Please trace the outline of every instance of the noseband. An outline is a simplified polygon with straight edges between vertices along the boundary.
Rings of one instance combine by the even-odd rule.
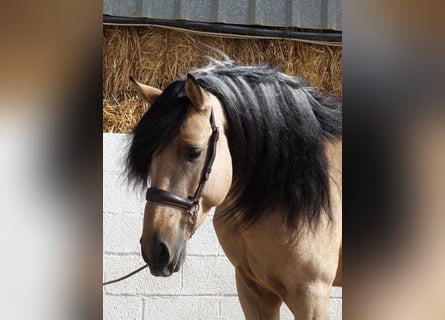
[[[196,226],[196,221],[199,208],[199,202],[205,184],[209,177],[216,154],[216,143],[219,137],[219,131],[215,124],[213,109],[210,116],[210,123],[212,130],[212,134],[209,139],[207,152],[206,153],[206,157],[199,184],[194,194],[185,198],[183,198],[171,192],[153,187],[148,188],[146,195],[146,200],[149,201],[156,202],[175,207],[187,210],[187,212],[190,216],[191,222],[191,236],[194,234]]]

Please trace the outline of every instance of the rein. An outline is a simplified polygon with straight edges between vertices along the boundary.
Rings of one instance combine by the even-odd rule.
[[[219,137],[219,132],[218,128],[215,124],[213,109],[209,119],[212,130],[212,134],[209,139],[206,157],[199,184],[193,196],[188,196],[187,198],[183,198],[169,191],[153,187],[148,188],[146,194],[146,201],[158,202],[167,205],[176,207],[187,210],[188,215],[190,216],[191,224],[190,237],[195,233],[197,216],[199,209],[199,203],[202,192],[206,182],[209,178],[212,167],[216,154],[216,143]]]

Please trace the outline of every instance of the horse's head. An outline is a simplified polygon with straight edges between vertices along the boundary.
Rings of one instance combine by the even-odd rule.
[[[223,109],[218,99],[213,95],[206,92],[190,74],[185,82],[184,88],[189,104],[185,117],[175,135],[156,149],[151,158],[149,166],[151,187],[147,192],[147,199],[144,215],[143,231],[140,243],[143,258],[149,265],[152,274],[156,276],[168,276],[179,270],[185,258],[186,244],[196,228],[201,225],[212,207],[216,206],[222,203],[228,193],[232,180],[232,166],[230,153],[225,132],[226,121]],[[150,105],[163,100],[161,96],[169,93],[141,84],[132,79],[137,91]],[[206,167],[211,167],[211,172],[207,179],[202,177]],[[219,139],[215,138],[215,127],[219,132]],[[162,104],[156,107],[163,108]],[[213,153],[215,160],[211,159]]]

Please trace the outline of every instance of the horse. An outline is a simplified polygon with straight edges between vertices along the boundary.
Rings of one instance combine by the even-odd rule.
[[[329,319],[330,287],[341,285],[341,240],[342,118],[341,103],[315,89],[299,78],[287,75],[266,65],[251,66],[241,65],[226,57],[220,60],[209,58],[209,66],[195,68],[162,90],[143,84],[130,77],[136,91],[148,104],[148,109],[133,130],[126,160],[126,173],[129,180],[147,190],[141,240],[141,253],[152,275],[166,277],[180,270],[185,258],[187,242],[203,222],[212,208],[216,207],[213,222],[218,239],[226,255],[235,268],[238,297],[246,319],[279,319],[279,308],[284,301],[297,319]]]

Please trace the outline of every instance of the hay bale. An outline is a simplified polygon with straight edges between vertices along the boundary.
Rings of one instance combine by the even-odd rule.
[[[342,52],[341,47],[333,47],[288,40],[267,40],[239,39],[197,35],[184,32],[153,27],[138,27],[104,26],[103,35],[103,132],[125,133],[130,132],[147,108],[136,95],[129,83],[128,76],[132,75],[139,81],[162,89],[194,67],[205,66],[208,62],[204,56],[220,58],[217,53],[206,46],[218,48],[240,64],[252,65],[266,63],[272,67],[280,65],[284,73],[300,76],[313,86],[330,95],[340,99],[342,95]]]

